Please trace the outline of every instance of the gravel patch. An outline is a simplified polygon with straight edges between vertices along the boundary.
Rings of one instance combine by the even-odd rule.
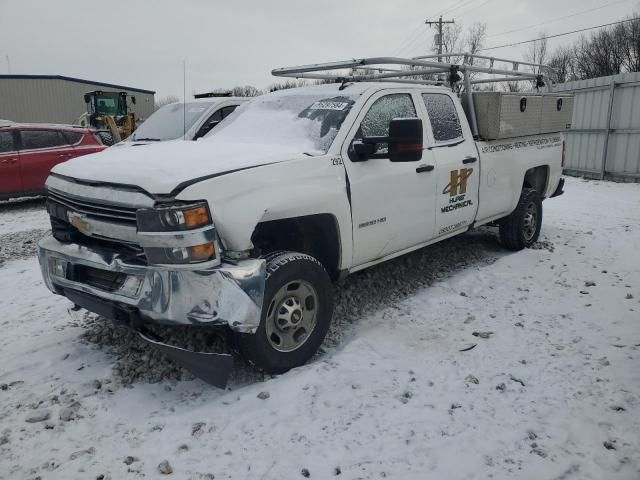
[[[0,267],[8,261],[24,258],[28,258],[37,255],[37,245],[40,239],[41,239],[50,233],[50,230],[44,229],[36,229],[31,230],[4,234],[0,235]]]
[[[352,326],[361,317],[371,312],[394,304],[439,280],[443,280],[461,270],[471,267],[477,268],[494,262],[505,251],[499,246],[495,233],[487,229],[480,229],[471,233],[451,239],[352,275],[336,287],[336,302],[333,321],[324,343],[316,357],[341,344],[352,330]],[[192,375],[139,338],[137,334],[90,313],[85,313],[81,322],[86,330],[82,337],[84,341],[105,351],[114,357],[114,380],[121,385],[140,383],[174,382],[193,379]],[[167,343],[196,351],[233,353],[224,338],[224,333],[220,329],[198,326],[173,327],[153,326],[154,332],[162,336]],[[247,365],[236,355],[234,368],[228,385],[251,383],[264,380],[266,376]]]

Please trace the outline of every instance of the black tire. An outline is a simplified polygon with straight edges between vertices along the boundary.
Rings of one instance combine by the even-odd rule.
[[[281,251],[267,255],[265,292],[260,325],[254,334],[237,334],[237,344],[243,357],[257,369],[272,374],[279,374],[306,363],[316,352],[324,340],[332,318],[334,305],[333,288],[330,278],[321,263],[311,256],[302,253]],[[315,321],[307,336],[303,332],[301,344],[292,350],[284,351],[278,349],[277,340],[280,333],[276,324],[280,319],[274,311],[281,305],[286,308],[282,303],[275,304],[282,292],[298,282],[311,287],[315,296],[311,296],[313,305],[301,306],[303,320],[298,319],[300,329],[304,321],[304,316],[313,310]],[[290,314],[293,323],[295,312]],[[272,330],[271,336],[267,331]],[[284,348],[284,342],[280,345]]]
[[[98,131],[100,132],[96,132],[96,134],[100,139],[103,144],[104,145],[108,146],[112,146],[114,144],[114,140],[112,134],[107,132],[102,132]]]
[[[499,233],[501,241],[506,248],[517,251],[529,247],[538,240],[539,234],[541,229],[543,214],[542,201],[537,191],[526,187],[522,192],[516,209],[507,217],[501,220],[499,226]],[[531,225],[531,217],[533,214],[535,225]]]

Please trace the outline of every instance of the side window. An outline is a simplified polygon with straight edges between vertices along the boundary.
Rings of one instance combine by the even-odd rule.
[[[223,119],[225,118],[233,112],[237,107],[237,106],[233,105],[235,106],[228,106],[221,109],[222,113],[222,117]]]
[[[208,124],[212,122],[213,121],[221,121],[223,117],[222,112],[223,109],[220,109],[215,112],[206,120],[205,124]]]
[[[83,134],[82,132],[72,131],[65,131],[61,133],[64,135],[64,136],[68,144],[73,145],[81,141]]]
[[[416,118],[417,116],[414,104],[410,94],[404,93],[402,94],[392,94],[384,96],[375,101],[363,119],[356,136],[357,138],[381,136],[388,136],[390,121],[397,118]],[[376,148],[376,153],[386,153],[389,146],[385,143],[379,143]]]
[[[438,142],[444,142],[463,138],[461,125],[453,100],[447,94],[423,94],[423,99],[425,103],[435,141]]]
[[[24,150],[50,148],[67,145],[67,141],[63,137],[60,132],[53,130],[21,130],[22,144],[22,149]]]
[[[13,131],[0,131],[0,153],[10,152],[14,150],[13,139]]]
[[[215,112],[209,117],[207,119],[202,125],[199,130],[194,137],[194,141],[195,140],[208,134],[223,118],[223,109],[220,109]]]

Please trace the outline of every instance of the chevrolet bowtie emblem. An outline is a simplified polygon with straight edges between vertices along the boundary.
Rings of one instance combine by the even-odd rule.
[[[68,216],[69,223],[82,233],[86,235],[91,235],[91,228],[90,224],[86,219],[85,215],[74,212],[68,212],[67,216]]]

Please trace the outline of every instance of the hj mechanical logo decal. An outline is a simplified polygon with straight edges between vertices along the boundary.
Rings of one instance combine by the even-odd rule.
[[[464,168],[459,170],[454,170],[450,172],[450,182],[444,189],[442,193],[445,194],[449,194],[448,204],[440,209],[443,214],[444,213],[459,209],[473,204],[471,200],[466,200],[467,182],[473,172],[473,168]]]

